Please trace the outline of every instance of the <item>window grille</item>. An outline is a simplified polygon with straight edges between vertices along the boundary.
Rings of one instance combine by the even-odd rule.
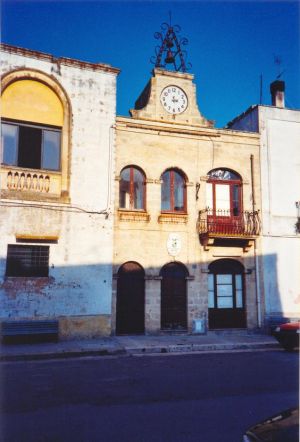
[[[25,245],[8,245],[7,254],[6,272],[6,276],[25,277],[48,277],[49,269],[49,246]]]

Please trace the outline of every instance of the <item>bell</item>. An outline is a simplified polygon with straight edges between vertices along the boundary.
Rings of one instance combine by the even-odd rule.
[[[167,55],[165,59],[165,62],[168,64],[174,63],[175,59],[174,61],[174,58],[173,54],[171,50],[168,50]]]
[[[168,48],[172,48],[174,45],[172,40],[170,39],[168,39],[166,43],[166,45]]]

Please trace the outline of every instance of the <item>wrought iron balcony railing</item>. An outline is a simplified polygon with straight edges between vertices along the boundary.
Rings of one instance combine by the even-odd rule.
[[[238,212],[227,210],[214,210],[207,208],[200,211],[197,223],[197,229],[199,234],[201,235],[235,237],[251,237],[259,235],[261,225],[259,211],[242,211]]]

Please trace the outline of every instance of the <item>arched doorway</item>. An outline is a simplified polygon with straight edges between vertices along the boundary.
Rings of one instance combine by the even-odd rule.
[[[246,328],[245,296],[244,281],[244,266],[239,262],[232,259],[221,259],[213,262],[209,265],[208,284],[209,329],[234,328]]]
[[[118,272],[117,292],[116,315],[116,334],[140,334],[144,333],[144,322],[145,280],[145,273],[143,268],[138,264],[134,262],[127,262],[121,266]]]
[[[161,286],[161,328],[167,330],[187,330],[187,301],[186,278],[188,276],[188,272],[185,266],[179,263],[174,262],[166,265],[161,269],[160,276],[162,277]]]

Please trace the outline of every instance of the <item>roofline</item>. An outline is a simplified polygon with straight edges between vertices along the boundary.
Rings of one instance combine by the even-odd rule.
[[[282,111],[286,110],[287,111],[299,112],[300,110],[300,109],[284,107],[284,108],[277,107],[277,106],[261,104],[258,104],[250,106],[246,111],[245,111],[237,116],[226,124],[225,128],[228,128],[236,122],[243,118],[247,115],[253,111],[257,108],[268,108],[279,109]]]
[[[11,45],[4,43],[0,43],[0,49],[5,52],[11,53],[34,58],[47,61],[66,65],[80,68],[85,69],[90,69],[96,71],[103,71],[113,73],[118,75],[121,69],[110,66],[112,65],[101,63],[93,63],[70,58],[64,57],[56,57],[50,54],[38,51]]]
[[[231,124],[232,125],[237,121],[245,117],[245,116],[253,111],[261,105],[251,105],[247,110],[237,116],[232,120],[227,123],[225,127],[225,128],[229,128]]]

